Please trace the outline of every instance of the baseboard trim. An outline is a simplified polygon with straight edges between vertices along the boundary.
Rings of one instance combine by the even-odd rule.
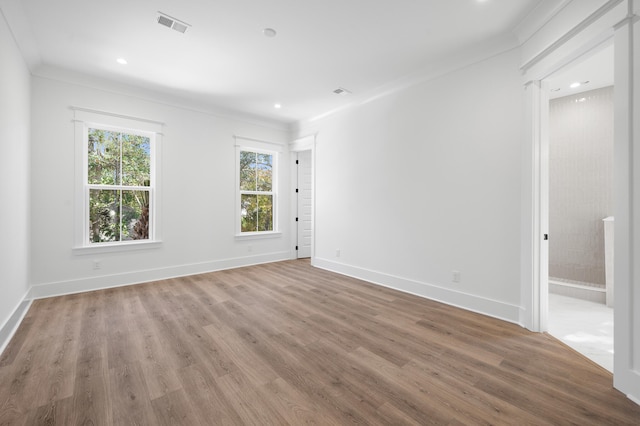
[[[291,259],[291,253],[287,251],[259,255],[226,259],[146,270],[63,281],[33,285],[31,289],[31,295],[33,299],[38,299],[112,288],[143,283],[147,282],[186,276],[260,264],[282,261]]]
[[[31,306],[32,300],[29,296],[29,291],[23,298],[22,300],[14,310],[12,314],[4,324],[0,328],[0,355],[2,354],[11,340],[25,316]]]
[[[426,283],[367,269],[315,257],[312,261],[313,266],[366,281],[371,283],[432,300],[520,325],[520,307],[502,302],[453,290]]]

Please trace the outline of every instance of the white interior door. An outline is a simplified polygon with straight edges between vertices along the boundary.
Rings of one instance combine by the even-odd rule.
[[[311,250],[313,226],[312,219],[313,190],[312,181],[312,150],[297,152],[297,245],[297,258],[306,258],[311,257]]]

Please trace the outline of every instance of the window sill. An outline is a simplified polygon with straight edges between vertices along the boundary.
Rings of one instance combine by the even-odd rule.
[[[105,243],[88,246],[74,247],[72,251],[74,255],[79,255],[98,254],[116,252],[123,252],[140,250],[155,249],[160,248],[162,241],[155,240],[157,241],[141,241],[118,243]]]
[[[254,232],[250,233],[248,232],[234,235],[237,240],[256,239],[278,238],[282,236],[282,232],[274,231],[272,232]]]

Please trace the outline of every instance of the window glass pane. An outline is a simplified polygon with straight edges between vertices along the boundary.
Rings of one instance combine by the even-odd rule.
[[[150,138],[138,135],[122,134],[122,185],[137,186],[150,186],[150,164],[151,160],[150,149]]]
[[[240,151],[240,190],[251,191],[256,191],[256,153],[254,152]]]
[[[272,155],[257,153],[256,157],[257,159],[256,163],[257,181],[257,191],[272,191]]]
[[[273,219],[274,213],[273,198],[273,178],[274,174],[273,165],[274,156],[270,154],[247,151],[240,151],[240,168],[241,216],[241,232],[257,232],[274,231],[274,226]],[[250,190],[254,194],[247,194]]]
[[[258,195],[241,194],[241,232],[253,232],[257,231],[258,205]]]
[[[273,195],[257,195],[257,208],[258,212],[257,217],[257,231],[273,231]]]
[[[119,191],[115,190],[101,190],[91,189],[89,199],[89,238],[91,242],[101,242],[120,241],[119,210],[120,212],[119,201]]]
[[[122,190],[122,213],[121,236],[121,240],[140,240],[149,238],[149,191],[136,191]]]
[[[88,183],[93,184],[116,185],[120,184],[119,168],[120,160],[120,134],[116,132],[112,132],[98,129],[88,129]]]

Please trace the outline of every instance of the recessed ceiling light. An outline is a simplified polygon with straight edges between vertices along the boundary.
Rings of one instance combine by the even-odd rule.
[[[579,82],[575,82],[573,83],[568,87],[572,88],[576,88],[581,86],[584,85],[588,84],[590,81],[586,80],[588,81]]]
[[[283,106],[282,105],[278,103],[276,103],[275,105],[274,103],[274,108],[279,109]]]
[[[274,29],[270,28],[266,28],[263,30],[263,34],[267,37],[272,38],[276,36],[277,34],[277,33]]]
[[[129,63],[125,60],[127,59],[122,58],[118,58],[116,61],[120,64],[122,65],[126,65]]]

